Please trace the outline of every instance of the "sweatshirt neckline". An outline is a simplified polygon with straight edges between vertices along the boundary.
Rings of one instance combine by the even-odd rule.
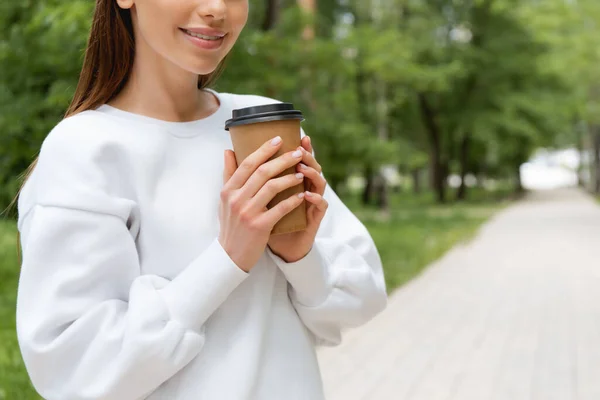
[[[95,110],[103,113],[132,121],[155,125],[163,128],[168,131],[171,135],[179,137],[193,137],[205,132],[207,128],[214,129],[219,124],[223,125],[223,130],[225,121],[228,117],[227,110],[223,95],[211,89],[203,89],[213,94],[219,100],[219,106],[215,112],[208,116],[201,119],[181,122],[169,121],[151,117],[144,115],[127,111],[105,104],[100,106]]]

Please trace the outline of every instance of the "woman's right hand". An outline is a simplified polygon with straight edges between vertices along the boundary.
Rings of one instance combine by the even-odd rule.
[[[272,160],[268,161],[279,149],[282,142],[279,136],[265,143],[257,150],[246,158],[238,168],[234,152],[230,150],[225,150],[224,185],[221,194],[219,213],[220,224],[219,243],[238,267],[247,272],[257,263],[265,248],[274,225],[284,216],[303,203],[303,194],[293,195],[269,210],[266,205],[280,192],[303,182],[304,176],[300,173],[286,175],[276,178],[283,171],[298,164],[302,159],[302,153],[298,150],[286,153]]]

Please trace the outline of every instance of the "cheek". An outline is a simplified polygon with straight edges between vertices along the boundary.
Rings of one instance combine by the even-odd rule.
[[[232,5],[230,6],[230,10],[228,14],[228,17],[231,25],[230,26],[234,34],[235,42],[248,22],[248,0],[234,0]]]
[[[228,6],[229,7],[229,11],[227,16],[230,23],[231,29],[235,30],[236,37],[239,36],[245,25],[248,19],[249,8],[247,0],[232,0]]]
[[[169,0],[137,0],[136,5],[138,31],[143,37],[149,45],[157,50],[165,50],[169,48],[173,38],[173,33],[176,26],[173,23],[174,17],[177,13],[177,1]]]

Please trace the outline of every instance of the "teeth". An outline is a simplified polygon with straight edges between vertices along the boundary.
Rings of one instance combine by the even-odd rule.
[[[185,32],[191,36],[197,37],[206,40],[213,40],[213,41],[221,39],[223,37],[217,36],[210,36],[204,35],[186,30]]]

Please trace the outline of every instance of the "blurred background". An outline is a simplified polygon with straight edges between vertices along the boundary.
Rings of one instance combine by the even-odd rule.
[[[226,71],[215,87],[217,91],[258,94],[293,103],[307,115],[303,127],[311,137],[328,182],[367,226],[380,249],[392,302],[390,308],[370,326],[353,335],[340,351],[320,353],[328,398],[353,399],[600,399],[600,389],[591,381],[600,368],[600,356],[590,356],[600,345],[600,323],[585,325],[578,331],[593,332],[584,340],[573,331],[559,333],[541,317],[536,326],[526,324],[530,314],[520,314],[520,303],[507,301],[519,294],[538,293],[527,312],[569,326],[596,316],[593,297],[577,300],[568,294],[587,292],[581,281],[595,282],[600,240],[599,209],[594,198],[600,194],[600,1],[592,0],[251,0],[249,24],[227,61]],[[0,210],[6,209],[18,190],[21,175],[34,158],[44,137],[63,115],[76,85],[95,1],[89,0],[0,0]],[[19,270],[14,208],[0,220],[0,399],[37,399],[24,370],[15,336],[15,297]],[[485,339],[512,325],[502,344],[514,339],[523,346],[513,349],[520,378],[529,383],[515,387],[503,368],[513,368],[509,361],[500,361],[503,346],[496,352],[480,353]],[[413,306],[416,303],[455,305],[472,318],[446,320],[452,313]],[[450,326],[463,329],[457,345],[455,329],[424,342],[423,334]],[[573,358],[549,359],[543,349],[564,348]],[[500,365],[480,379],[468,374],[492,365]],[[551,268],[560,257],[553,251],[577,255]],[[520,330],[541,339],[530,343],[518,336]],[[345,392],[341,389],[351,381],[363,384]],[[377,342],[394,361],[374,351]],[[487,329],[475,322],[482,311]],[[567,293],[569,307],[562,308],[561,295]],[[558,315],[546,312],[550,306],[564,311]],[[512,279],[499,279],[505,266]],[[453,294],[439,290],[441,286],[454,288]],[[396,306],[396,299],[407,297],[406,303]],[[544,285],[543,276],[556,283]]]

